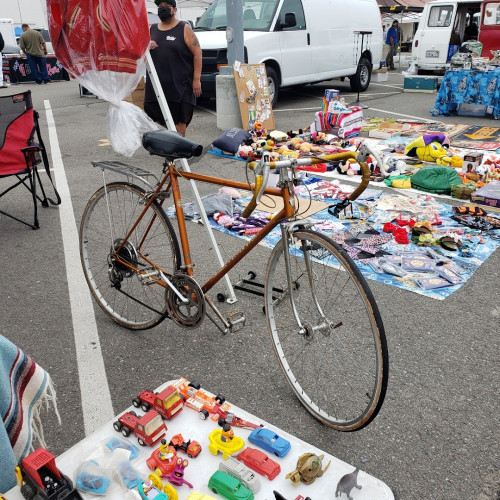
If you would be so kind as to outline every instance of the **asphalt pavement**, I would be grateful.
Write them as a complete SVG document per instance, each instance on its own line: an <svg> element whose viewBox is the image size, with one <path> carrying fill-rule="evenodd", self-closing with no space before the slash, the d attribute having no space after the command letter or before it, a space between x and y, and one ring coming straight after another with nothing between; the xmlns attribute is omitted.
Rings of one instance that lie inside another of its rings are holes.
<svg viewBox="0 0 500 500"><path fill-rule="evenodd" d="M167 320L152 330L132 332L115 325L90 299L82 276L78 253L77 230L86 202L102 183L101 172L91 166L91 161L107 159L121 160L159 172L162 162L139 149L130 160L115 153L107 143L106 120L109 104L96 98L81 98L75 81L43 86L24 84L0 90L0 96L31 89L63 203L60 207L40 208L40 231L32 230L0 215L1 280L0 311L0 332L13 341L50 373L56 388L61 427L51 410L43 415L46 444L55 455L60 454L114 414L120 413L140 391L181 376L198 381L210 391L224 393L229 401L351 464L367 459L363 470L385 482L399 499L500 499L499 421L499 339L500 309L498 298L500 252L494 253L463 287L442 302L379 283L369 282L383 316L390 355L389 389L380 414L366 429L352 433L337 433L314 420L293 395L276 363L262 310L262 299L239 292L237 304L221 306L225 313L243 311L248 319L244 330L224 336L207 320L196 330L183 330ZM367 93L361 95L365 116L416 117L430 120L435 94L403 93L401 72L391 72L387 82L371 85ZM325 88L338 88L349 103L357 99L346 82L332 81L283 90L274 112L277 129L284 131L307 127L319 109ZM202 103L196 110L187 137L208 146L218 135L214 101ZM195 171L244 180L243 163L208 155L191 167ZM232 273L233 282L253 270L262 279L269 250L259 247ZM213 258L206 237L193 227L197 274L212 266ZM499 126L490 118L452 117L438 119L449 122ZM235 251L242 241L217 233L223 256ZM19 195L12 200L0 199L1 206L30 212L29 204ZM211 192L207 186L199 186L202 194ZM191 197L187 186L184 201Z"/></svg>

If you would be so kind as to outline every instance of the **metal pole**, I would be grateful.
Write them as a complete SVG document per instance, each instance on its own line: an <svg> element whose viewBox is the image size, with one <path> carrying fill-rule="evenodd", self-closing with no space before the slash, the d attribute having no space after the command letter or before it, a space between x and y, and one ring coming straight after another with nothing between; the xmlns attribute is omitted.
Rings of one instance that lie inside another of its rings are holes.
<svg viewBox="0 0 500 500"><path fill-rule="evenodd" d="M161 86L150 52L147 50L146 57L148 74L153 86L160 107L166 123L169 130L176 130L167 102L162 90ZM212 247L221 268L225 265L214 235L213 231L202 203L201 198L194 180L190 180L191 187L202 218L203 223L212 244ZM233 303L237 301L229 276L226 273L225 277L227 293L229 297L228 302ZM191 172L189 165L186 159L181 159L182 168L187 172Z"/></svg>

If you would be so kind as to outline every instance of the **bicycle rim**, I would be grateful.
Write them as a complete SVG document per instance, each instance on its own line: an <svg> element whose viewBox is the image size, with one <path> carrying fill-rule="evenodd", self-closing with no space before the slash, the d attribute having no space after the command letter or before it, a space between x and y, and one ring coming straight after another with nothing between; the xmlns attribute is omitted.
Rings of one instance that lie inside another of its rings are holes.
<svg viewBox="0 0 500 500"><path fill-rule="evenodd" d="M132 329L146 329L156 326L166 317L167 311L164 287L154 282L156 278L144 279L146 273L155 273L156 269L149 262L154 262L167 276L171 275L179 268L180 254L176 237L170 222L159 205L155 201L134 230L120 253L120 257L134 266L140 271L133 271L125 265L113 263L109 253L119 245L130 230L144 207L144 190L137 186L123 182L109 184L96 192L88 202L83 215L80 230L80 254L85 276L92 294L99 305L117 324Z"/></svg>
<svg viewBox="0 0 500 500"><path fill-rule="evenodd" d="M383 324L373 296L360 272L345 252L330 239L313 231L304 230L295 232L289 250L291 281L291 291L287 280L283 241L279 242L274 249L268 262L265 292L267 322L276 356L288 381L301 402L312 415L327 425L341 431L353 431L366 426L376 415L381 408L387 387L388 373L388 354Z"/></svg>

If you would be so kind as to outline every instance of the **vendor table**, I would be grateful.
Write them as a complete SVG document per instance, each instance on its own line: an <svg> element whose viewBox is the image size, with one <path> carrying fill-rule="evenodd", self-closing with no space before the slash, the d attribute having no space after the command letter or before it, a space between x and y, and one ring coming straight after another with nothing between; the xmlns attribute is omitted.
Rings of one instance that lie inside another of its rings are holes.
<svg viewBox="0 0 500 500"><path fill-rule="evenodd" d="M500 119L500 69L489 71L481 71L457 69L447 71L444 76L437 96L433 113L437 115L448 115L456 111L458 105L463 103L483 105L490 108L490 111L495 119Z"/></svg>
<svg viewBox="0 0 500 500"><path fill-rule="evenodd" d="M313 500L321 500L333 498L337 484L341 477L354 471L354 467L281 430L231 404L229 411L244 419L272 430L291 443L291 449L284 458L271 457L281 466L281 471L277 477L271 481L258 474L261 487L255 495L255 500L275 500L273 491L277 491L288 500L295 500L299 495L308 496ZM209 478L218 468L223 459L221 454L214 456L208 450L209 441L207 436L215 429L220 428L214 419L199 420L198 412L185 406L182 411L171 420L164 421L168 427L166 439L170 440L174 434L181 433L185 440L197 440L202 446L201 455L189 460L184 476L186 480L193 484L193 490L186 485L176 487L180 500L185 500L194 491L220 498L208 489ZM55 459L59 469L73 480L75 471L83 461L92 460L104 465L110 459L111 453L104 445L112 439L118 437L136 446L139 450L139 456L129 463L145 478L151 472L146 466L145 461L157 447L140 447L132 433L128 439L114 430L111 421ZM307 452L324 455L323 468L331 461L329 468L309 486L302 483L294 487L290 480L285 478L286 474L295 470L298 457ZM357 479L361 489L353 489L350 495L356 500L389 500L394 499L393 493L386 484L361 470ZM106 493L105 499L123 500L126 490L116 482ZM234 434L247 441L251 430L233 427ZM6 493L8 500L23 500L18 487ZM175 381L170 381L157 388L155 392L159 392ZM81 494L86 499L96 499L93 495ZM133 410L143 415L141 410L131 407L127 411ZM179 450L178 457L187 458ZM348 498L342 493L340 500ZM250 444L253 449L257 446Z"/></svg>
<svg viewBox="0 0 500 500"><path fill-rule="evenodd" d="M4 80L14 84L34 81L27 59L14 55L4 55ZM47 55L46 60L48 73L52 81L60 81L65 80L69 81L69 75L59 62L55 55Z"/></svg>

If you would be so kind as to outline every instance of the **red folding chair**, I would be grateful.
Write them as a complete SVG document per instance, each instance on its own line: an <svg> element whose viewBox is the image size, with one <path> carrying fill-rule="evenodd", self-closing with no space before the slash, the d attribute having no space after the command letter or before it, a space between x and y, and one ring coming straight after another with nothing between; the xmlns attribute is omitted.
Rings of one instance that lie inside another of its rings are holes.
<svg viewBox="0 0 500 500"><path fill-rule="evenodd" d="M41 135L38 120L38 114L33 108L31 97L31 90L13 95L0 97L0 178L17 178L0 194L0 198L19 186L24 186L31 194L34 212L34 220L32 224L0 209L0 213L37 230L39 226L37 212L37 200L41 202L42 206L59 205L61 201L60 197L54 186L50 172L48 159ZM54 189L56 202L46 196L37 167L43 161L47 175ZM41 196L37 194L37 180L41 192ZM35 142L35 133L37 138Z"/></svg>

